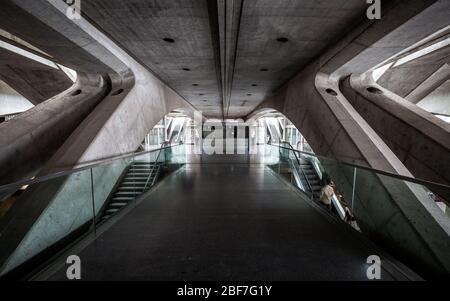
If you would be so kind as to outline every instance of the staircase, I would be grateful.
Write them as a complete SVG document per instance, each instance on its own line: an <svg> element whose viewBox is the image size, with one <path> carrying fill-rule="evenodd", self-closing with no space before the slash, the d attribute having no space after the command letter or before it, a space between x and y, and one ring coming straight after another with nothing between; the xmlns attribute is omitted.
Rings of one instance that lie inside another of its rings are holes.
<svg viewBox="0 0 450 301"><path fill-rule="evenodd" d="M157 178L159 175L161 167L161 163L138 162L138 161L130 165L126 173L121 179L121 181L117 188L108 201L100 217L99 222L103 222L118 212L139 196L148 190L155 183Z"/></svg>

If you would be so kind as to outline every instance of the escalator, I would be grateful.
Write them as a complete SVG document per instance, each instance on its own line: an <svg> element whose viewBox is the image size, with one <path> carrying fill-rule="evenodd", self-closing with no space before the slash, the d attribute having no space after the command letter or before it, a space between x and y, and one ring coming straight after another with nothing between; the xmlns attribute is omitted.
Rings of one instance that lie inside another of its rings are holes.
<svg viewBox="0 0 450 301"><path fill-rule="evenodd" d="M284 177L290 179L291 183L309 196L311 200L317 203L320 203L320 199L321 191L325 177L328 177L320 163L315 157L301 154L298 154L289 142L282 141L280 145L280 154L279 152L280 161L277 165L283 166L282 169L284 172ZM332 208L331 212L343 220L349 219L352 215L349 210L340 200L335 193L332 198ZM356 224L354 228L358 228Z"/></svg>

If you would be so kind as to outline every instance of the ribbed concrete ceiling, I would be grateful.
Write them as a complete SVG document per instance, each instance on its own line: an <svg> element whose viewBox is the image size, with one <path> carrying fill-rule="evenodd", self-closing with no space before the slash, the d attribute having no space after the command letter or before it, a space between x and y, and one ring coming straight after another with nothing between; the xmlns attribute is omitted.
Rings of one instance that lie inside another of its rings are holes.
<svg viewBox="0 0 450 301"><path fill-rule="evenodd" d="M403 97L406 97L423 82L431 77L446 64L450 64L450 46L446 46L425 55L419 57L399 66L395 66L387 70L379 80L378 83L387 89ZM450 77L447 71L445 78L437 78L440 83L436 87L445 82Z"/></svg>
<svg viewBox="0 0 450 301"><path fill-rule="evenodd" d="M323 52L325 48L342 36L364 17L367 4L364 0L193 0L83 0L83 13L166 83L208 117L227 118L235 118L247 116L265 97L283 84L309 62ZM165 37L175 41L164 41ZM281 37L289 40L277 41Z"/></svg>

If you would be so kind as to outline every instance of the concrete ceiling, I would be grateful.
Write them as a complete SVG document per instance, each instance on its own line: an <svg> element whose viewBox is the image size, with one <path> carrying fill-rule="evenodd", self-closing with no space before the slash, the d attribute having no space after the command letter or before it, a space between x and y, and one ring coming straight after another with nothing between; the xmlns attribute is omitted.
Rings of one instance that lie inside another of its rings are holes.
<svg viewBox="0 0 450 301"><path fill-rule="evenodd" d="M407 97L411 93L425 81L429 78L445 65L450 63L450 46L445 46L426 55L417 58L399 66L395 66L387 70L379 80L378 83L387 89L403 97ZM443 83L449 78L448 72L446 76L438 79L440 81L436 87Z"/></svg>
<svg viewBox="0 0 450 301"><path fill-rule="evenodd" d="M225 118L236 118L246 116L269 94L282 85L310 61L322 53L325 48L342 36L364 17L367 4L365 0L219 0L215 1L199 0L83 0L83 14L188 101L208 117ZM227 30L227 22L234 19L234 30ZM287 42L278 42L277 38L288 38ZM174 39L173 43L163 41L164 38Z"/></svg>

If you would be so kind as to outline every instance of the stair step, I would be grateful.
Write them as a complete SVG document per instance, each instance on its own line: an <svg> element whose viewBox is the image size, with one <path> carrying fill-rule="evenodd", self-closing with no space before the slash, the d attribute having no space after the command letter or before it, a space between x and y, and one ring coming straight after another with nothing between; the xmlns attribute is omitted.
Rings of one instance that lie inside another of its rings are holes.
<svg viewBox="0 0 450 301"><path fill-rule="evenodd" d="M149 173L145 173L133 172L131 173L127 173L127 177L146 177L146 178L151 174Z"/></svg>
<svg viewBox="0 0 450 301"><path fill-rule="evenodd" d="M144 188L144 186L140 187L132 187L134 186L126 187L122 187L122 186L118 188L117 192L142 192Z"/></svg>
<svg viewBox="0 0 450 301"><path fill-rule="evenodd" d="M109 204L108 207L108 208L113 207L123 207L129 204L126 202L113 202Z"/></svg>
<svg viewBox="0 0 450 301"><path fill-rule="evenodd" d="M142 180L142 179L146 180L149 178L147 177L139 177L131 176L127 176L126 175L125 180Z"/></svg>
<svg viewBox="0 0 450 301"><path fill-rule="evenodd" d="M118 197L114 196L112 200L113 201L131 201L135 199L134 197L124 197L122 196Z"/></svg>
<svg viewBox="0 0 450 301"><path fill-rule="evenodd" d="M142 194L142 192L134 191L119 191L115 193L115 196L127 196L138 195Z"/></svg>
<svg viewBox="0 0 450 301"><path fill-rule="evenodd" d="M120 187L126 187L124 186L131 187L141 187L145 186L145 182L147 181L133 182L128 181L126 182L122 182Z"/></svg>

